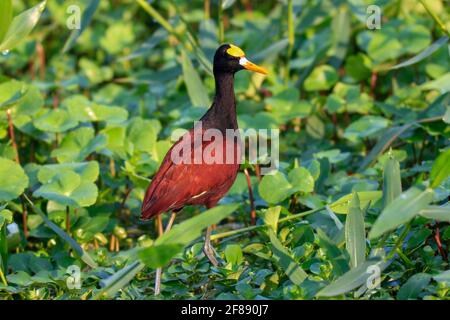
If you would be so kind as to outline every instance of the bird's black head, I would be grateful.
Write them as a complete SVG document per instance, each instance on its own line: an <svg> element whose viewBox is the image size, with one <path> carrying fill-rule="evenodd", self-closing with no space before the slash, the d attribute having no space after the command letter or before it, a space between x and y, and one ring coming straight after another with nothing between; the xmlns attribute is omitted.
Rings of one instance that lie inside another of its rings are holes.
<svg viewBox="0 0 450 320"><path fill-rule="evenodd" d="M246 69L265 74L268 72L263 68L252 63L245 58L245 54L242 49L238 47L231 44L222 44L216 51L214 58L214 74L224 73L228 73L232 74L243 69Z"/></svg>

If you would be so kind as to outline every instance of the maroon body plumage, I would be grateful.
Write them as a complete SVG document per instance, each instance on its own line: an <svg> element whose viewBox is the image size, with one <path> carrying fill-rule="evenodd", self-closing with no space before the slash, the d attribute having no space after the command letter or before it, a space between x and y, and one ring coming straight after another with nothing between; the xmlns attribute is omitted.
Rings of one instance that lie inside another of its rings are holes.
<svg viewBox="0 0 450 320"><path fill-rule="evenodd" d="M208 208L215 206L218 201L225 195L232 185L237 175L239 168L240 146L238 140L230 141L205 141L197 146L205 157L214 157L219 149L223 150L222 155L233 154L234 156L232 163L227 164L226 161L215 163L204 163L209 161L202 158L201 163L196 164L194 160L195 149L194 144L194 131L190 130L169 150L146 192L142 207L141 219L149 219L164 212L177 211L188 205L204 205ZM186 149L191 150L189 157L191 163L178 163L173 160L177 153L176 150L183 150L182 144L191 144ZM206 149L213 150L210 154L203 154ZM188 139L186 135L190 136Z"/></svg>

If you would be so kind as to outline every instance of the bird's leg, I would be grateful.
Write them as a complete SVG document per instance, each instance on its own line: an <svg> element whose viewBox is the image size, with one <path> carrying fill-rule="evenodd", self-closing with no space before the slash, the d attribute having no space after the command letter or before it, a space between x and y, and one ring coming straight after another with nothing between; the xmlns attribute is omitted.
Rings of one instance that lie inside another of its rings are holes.
<svg viewBox="0 0 450 320"><path fill-rule="evenodd" d="M156 270L155 283L154 292L155 296L159 295L160 293L161 282L162 272L162 268L157 268ZM176 214L177 213L173 212L172 213L164 231L164 233L167 233L171 228L173 224ZM163 232L161 215L158 215L157 219L159 235L159 237L162 236Z"/></svg>
<svg viewBox="0 0 450 320"><path fill-rule="evenodd" d="M211 237L212 226L209 226L206 231L205 240L203 251L211 263L216 267L218 266L218 262L215 256L214 255L214 251L212 246L210 237Z"/></svg>

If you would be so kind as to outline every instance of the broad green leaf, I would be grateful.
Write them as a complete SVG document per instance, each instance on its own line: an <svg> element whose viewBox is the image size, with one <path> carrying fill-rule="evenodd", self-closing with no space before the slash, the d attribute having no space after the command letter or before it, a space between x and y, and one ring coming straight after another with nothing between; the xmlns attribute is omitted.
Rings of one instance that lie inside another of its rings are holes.
<svg viewBox="0 0 450 320"><path fill-rule="evenodd" d="M445 123L450 124L450 106L447 106L446 111L444 115L443 120Z"/></svg>
<svg viewBox="0 0 450 320"><path fill-rule="evenodd" d="M113 297L115 293L125 286L134 278L136 274L140 272L145 266L144 264L138 261L134 261L127 266L123 268L106 279L102 280L100 284L102 288L101 291L96 294L93 299L103 298L104 296L109 297Z"/></svg>
<svg viewBox="0 0 450 320"><path fill-rule="evenodd" d="M292 88L288 88L265 100L268 106L271 110L271 114L276 117L279 123L285 123L290 120L301 117L305 117L309 115L312 109L312 105L308 102L304 100L300 100L299 94L298 90ZM254 118L253 116L251 122L253 125Z"/></svg>
<svg viewBox="0 0 450 320"><path fill-rule="evenodd" d="M90 2L87 8L85 9L81 18L81 24L79 29L74 29L65 43L62 52L65 53L71 49L75 44L77 40L90 23L95 12L100 2L100 0L90 0Z"/></svg>
<svg viewBox="0 0 450 320"><path fill-rule="evenodd" d="M145 265L151 268L155 269L159 267L164 266L170 263L171 259L180 252L182 251L185 245L176 243L169 244L163 244L151 246L139 252L139 256Z"/></svg>
<svg viewBox="0 0 450 320"><path fill-rule="evenodd" d="M359 168L359 171L362 171L374 161L375 161L378 156L387 150L392 143L399 136L412 127L414 123L409 123L402 126L398 126L394 127L388 129L384 135L380 138L376 144L362 162Z"/></svg>
<svg viewBox="0 0 450 320"><path fill-rule="evenodd" d="M385 162L383 170L383 208L385 208L392 202L401 194L402 190L400 170L399 163L390 152L387 159Z"/></svg>
<svg viewBox="0 0 450 320"><path fill-rule="evenodd" d="M427 218L432 219L439 221L446 222L450 222L450 205L445 205L447 206L430 206L420 211L419 214Z"/></svg>
<svg viewBox="0 0 450 320"><path fill-rule="evenodd" d="M171 259L187 245L194 240L200 237L202 230L211 225L217 223L235 211L240 206L236 204L230 204L226 205L218 206L208 210L203 213L174 226L170 231L164 234L156 240L153 246L141 250L138 254L139 258L148 266L155 268L162 267L168 263ZM162 254L160 250L166 250L170 247L170 254Z"/></svg>
<svg viewBox="0 0 450 320"><path fill-rule="evenodd" d="M7 32L13 17L12 0L3 0L1 1L0 2L0 45L6 33Z"/></svg>
<svg viewBox="0 0 450 320"><path fill-rule="evenodd" d="M304 87L306 91L315 91L328 90L338 81L339 77L335 69L328 65L322 65L315 68L310 75L306 78L304 83Z"/></svg>
<svg viewBox="0 0 450 320"><path fill-rule="evenodd" d="M11 160L4 158L0 157L0 181L2 181L0 184L0 201L9 201L14 199L21 195L24 191L28 184L28 178L21 166Z"/></svg>
<svg viewBox="0 0 450 320"><path fill-rule="evenodd" d="M446 93L450 91L450 72L447 72L447 73L443 75L437 79L426 82L419 87L423 90L437 90L442 94Z"/></svg>
<svg viewBox="0 0 450 320"><path fill-rule="evenodd" d="M331 150L321 151L314 154L314 158L318 159L327 158L330 163L335 164L343 161L347 159L350 155L350 153L346 152L342 152L338 149L329 149Z"/></svg>
<svg viewBox="0 0 450 320"><path fill-rule="evenodd" d="M358 81L366 79L371 75L371 71L372 65L371 61L365 54L361 53L356 53L358 54L350 56L346 59L345 68L346 72L353 78Z"/></svg>
<svg viewBox="0 0 450 320"><path fill-rule="evenodd" d="M3 40L0 44L0 52L10 50L17 46L21 41L25 39L37 23L41 15L45 8L46 2L47 1L43 1L31 8L14 17Z"/></svg>
<svg viewBox="0 0 450 320"><path fill-rule="evenodd" d="M83 127L70 132L63 138L59 147L51 152L51 156L57 158L58 162L77 162L82 161L93 152L100 150L106 146L107 139L105 135L99 135L94 138L94 129L87 127Z"/></svg>
<svg viewBox="0 0 450 320"><path fill-rule="evenodd" d="M226 246L224 253L225 253L225 257L227 262L233 265L240 265L243 261L243 254L240 245L236 244L230 244Z"/></svg>
<svg viewBox="0 0 450 320"><path fill-rule="evenodd" d="M85 97L81 95L74 95L64 100L63 105L66 106L69 113L75 120L82 122L90 122L105 121L112 124L116 124L124 122L128 117L128 113L126 109L120 107L110 106L103 105L91 102Z"/></svg>
<svg viewBox="0 0 450 320"><path fill-rule="evenodd" d="M351 33L350 14L349 10L347 6L340 6L336 12L334 16L331 24L332 30L332 43L329 54L330 58L330 63L334 68L339 68L346 56L350 39Z"/></svg>
<svg viewBox="0 0 450 320"><path fill-rule="evenodd" d="M98 163L94 161L89 162L57 164L45 165L41 167L38 172L37 177L42 186L35 190L34 196L39 196L58 202L59 204L77 207L86 207L94 204L97 198L98 193L98 189L94 182L95 182L99 174L99 167Z"/></svg>
<svg viewBox="0 0 450 320"><path fill-rule="evenodd" d="M351 123L345 130L344 137L350 140L354 141L360 138L364 138L369 137L377 133L389 126L389 120L379 116L363 116L356 121Z"/></svg>
<svg viewBox="0 0 450 320"><path fill-rule="evenodd" d="M275 207L271 207L264 210L262 210L262 213L264 224L269 226L274 232L277 232L278 222L279 216L282 208L281 206L277 206Z"/></svg>
<svg viewBox="0 0 450 320"><path fill-rule="evenodd" d="M430 175L430 186L431 188L435 188L439 186L442 182L446 180L449 175L450 177L450 148L448 148L448 149L441 153L436 159L431 170Z"/></svg>
<svg viewBox="0 0 450 320"><path fill-rule="evenodd" d="M71 237L54 223L48 219L46 215L36 206L34 204L29 198L25 196L26 200L28 201L34 212L38 214L44 221L48 227L72 247L72 248L83 261L92 268L96 268L97 266L96 262L92 259L88 253Z"/></svg>
<svg viewBox="0 0 450 320"><path fill-rule="evenodd" d="M251 60L254 62L261 62L265 61L269 62L274 60L280 53L285 52L286 49L289 43L289 40L284 38L280 40L273 43L269 46L252 55Z"/></svg>
<svg viewBox="0 0 450 320"><path fill-rule="evenodd" d="M345 228L345 239L347 252L349 253L351 267L354 268L362 264L365 260L366 243L365 232L364 217L364 213L361 209L358 194L354 191L352 200L350 203L348 213L346 217Z"/></svg>
<svg viewBox="0 0 450 320"><path fill-rule="evenodd" d="M409 59L390 68L391 69L398 69L415 64L423 60L431 55L436 51L442 46L447 43L448 43L449 37L447 36L443 36L437 40L432 44L424 50L415 56Z"/></svg>
<svg viewBox="0 0 450 320"><path fill-rule="evenodd" d="M360 46L365 46L369 56L373 59L376 64L380 64L386 61L395 59L405 54L415 54L425 49L431 43L431 36L430 31L426 27L419 24L404 24L396 25L396 21L390 21L392 22L385 23L381 29L376 32L366 31L359 34ZM369 41L363 41L367 44L363 44L361 40L362 37L367 37Z"/></svg>
<svg viewBox="0 0 450 320"><path fill-rule="evenodd" d="M113 69L109 66L99 66L95 61L84 58L80 58L79 64L82 74L86 77L92 87L93 86L97 85L103 82L108 82L113 78L114 74Z"/></svg>
<svg viewBox="0 0 450 320"><path fill-rule="evenodd" d="M320 228L316 230L318 242L319 246L323 249L325 254L327 258L333 266L333 273L338 276L342 275L349 270L348 257L325 233Z"/></svg>
<svg viewBox="0 0 450 320"><path fill-rule="evenodd" d="M210 103L206 88L205 88L197 71L193 66L191 61L185 51L183 51L181 56L183 73L184 80L188 93L190 99L193 106L198 107L209 107Z"/></svg>
<svg viewBox="0 0 450 320"><path fill-rule="evenodd" d="M62 171L51 178L51 180L44 184L35 191L34 191L33 196L38 197L42 197L56 202L62 205L77 207L85 207L95 204L98 194L97 186L93 182L82 181L79 175L72 171Z"/></svg>
<svg viewBox="0 0 450 320"><path fill-rule="evenodd" d="M375 32L372 38L369 43L367 50L368 54L376 63L380 63L390 59L394 59L398 57L402 54L402 47L400 41L394 36L392 32L386 31L388 32Z"/></svg>
<svg viewBox="0 0 450 320"><path fill-rule="evenodd" d="M280 241L275 233L270 228L269 233L272 249L272 256L275 261L285 273L294 284L299 285L307 278L307 274L301 267L292 257L288 250Z"/></svg>
<svg viewBox="0 0 450 320"><path fill-rule="evenodd" d="M350 291L366 283L370 276L373 275L373 269L378 268L378 270L382 271L386 265L386 263L384 263L379 259L369 259L357 267L352 269L343 275L323 289L318 292L317 296L330 297L340 295Z"/></svg>
<svg viewBox="0 0 450 320"><path fill-rule="evenodd" d="M2 209L3 205L1 208L0 206L0 216L4 219L4 223L7 224L12 223L13 221L13 212L8 209ZM0 223L0 227L2 226Z"/></svg>
<svg viewBox="0 0 450 320"><path fill-rule="evenodd" d="M333 212L341 214L347 214L349 209L349 205L352 199L353 195L351 194L347 194L336 201L329 205ZM382 191L360 191L362 192L357 192L361 207L366 207L369 203L373 204L377 201L382 197Z"/></svg>
<svg viewBox="0 0 450 320"><path fill-rule="evenodd" d="M423 191L417 187L414 186L409 189L400 195L383 210L373 225L369 235L369 239L373 239L388 231L396 229L399 226L409 221L423 209L425 209L433 199L434 191L429 188Z"/></svg>
<svg viewBox="0 0 450 320"><path fill-rule="evenodd" d="M311 174L306 168L302 167L298 167L291 170L288 175L288 178L293 188L296 192L298 191L306 193L310 193L310 192L314 191L314 179Z"/></svg>
<svg viewBox="0 0 450 320"><path fill-rule="evenodd" d="M10 108L17 103L24 97L27 92L27 88L25 84L21 82L15 80L12 80L0 83L0 111L5 109Z"/></svg>
<svg viewBox="0 0 450 320"><path fill-rule="evenodd" d="M153 119L151 120L139 118L134 118L129 122L127 133L129 142L132 143L135 151L142 151L150 153L152 152L157 139L157 134L160 127L160 123L156 120Z"/></svg>
<svg viewBox="0 0 450 320"><path fill-rule="evenodd" d="M433 278L435 281L445 283L448 287L450 284L450 270L445 270L447 271L442 272L437 275L433 276Z"/></svg>
<svg viewBox="0 0 450 320"><path fill-rule="evenodd" d="M72 118L69 113L65 110L61 109L49 109L35 119L34 122L35 127L40 130L54 133L58 133L66 131L75 127L78 125L78 121Z"/></svg>
<svg viewBox="0 0 450 320"><path fill-rule="evenodd" d="M135 35L136 33L133 27L133 23L131 21L127 21L120 19L115 22L107 27L106 31L100 39L99 43L101 47L109 53L113 55L118 55L122 53L127 48L131 47L135 40Z"/></svg>
<svg viewBox="0 0 450 320"><path fill-rule="evenodd" d="M422 290L425 289L431 280L432 276L428 274L422 273L417 273L409 278L406 283L401 286L397 294L397 299L401 300L416 299Z"/></svg>
<svg viewBox="0 0 450 320"><path fill-rule="evenodd" d="M19 116L26 115L33 116L39 112L44 105L44 99L38 87L34 85L29 85L26 92L24 94L17 102L13 109L13 120Z"/></svg>
<svg viewBox="0 0 450 320"><path fill-rule="evenodd" d="M308 164L307 168L314 180L315 181L319 179L321 171L321 167L320 162L314 159Z"/></svg>
<svg viewBox="0 0 450 320"><path fill-rule="evenodd" d="M259 193L262 198L269 203L273 204L281 202L293 193L292 186L286 178L284 174L278 171L272 174L265 175L262 179L258 187Z"/></svg>
<svg viewBox="0 0 450 320"><path fill-rule="evenodd" d="M98 162L94 161L90 161L88 162L73 163L55 164L48 164L40 167L38 174L38 180L42 183L46 183L50 181L54 176L63 171L73 171L78 174L83 182L94 182L97 180L99 173L99 166Z"/></svg>

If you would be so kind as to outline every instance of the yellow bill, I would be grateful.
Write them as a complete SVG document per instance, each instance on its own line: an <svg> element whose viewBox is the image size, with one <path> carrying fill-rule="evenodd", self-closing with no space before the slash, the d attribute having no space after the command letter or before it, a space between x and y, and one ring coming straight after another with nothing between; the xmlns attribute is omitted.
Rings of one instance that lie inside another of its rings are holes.
<svg viewBox="0 0 450 320"><path fill-rule="evenodd" d="M267 75L268 73L268 71L266 69L251 62L247 59L245 57L241 57L239 60L239 64L243 66L245 69L253 71L259 73Z"/></svg>

